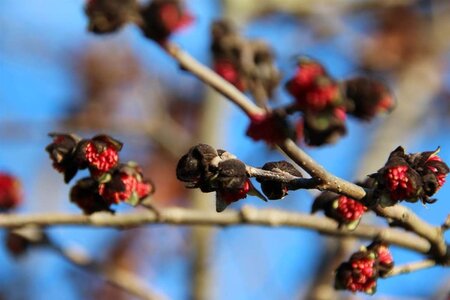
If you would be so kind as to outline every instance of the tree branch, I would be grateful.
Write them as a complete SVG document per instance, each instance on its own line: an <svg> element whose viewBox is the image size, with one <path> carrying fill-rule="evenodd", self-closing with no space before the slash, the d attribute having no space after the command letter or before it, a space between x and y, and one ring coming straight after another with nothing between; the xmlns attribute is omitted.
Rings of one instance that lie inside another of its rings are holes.
<svg viewBox="0 0 450 300"><path fill-rule="evenodd" d="M349 236L369 240L380 239L389 244L395 245L421 253L426 254L430 251L431 245L427 240L397 229L360 224L353 232L343 228L338 228L338 224L332 219L301 213L288 212L272 209L258 209L250 207L245 207L240 211L226 211L220 214L198 210L178 208L172 208L162 209L157 213L150 211L129 214L117 215L106 213L98 213L88 216L84 215L62 214L0 215L0 227L9 228L21 227L26 225L47 226L67 225L101 227L129 228L143 225L154 224L189 225L220 226L256 225L258 226L306 228L324 234L334 236Z"/></svg>
<svg viewBox="0 0 450 300"><path fill-rule="evenodd" d="M49 240L48 246L59 254L66 260L72 264L87 270L100 276L111 284L122 290L143 300L162 300L166 298L156 294L155 294L140 277L128 271L123 269L103 267L89 257L83 252L78 249L72 248L64 248Z"/></svg>
<svg viewBox="0 0 450 300"><path fill-rule="evenodd" d="M436 266L436 262L434 260L430 259L426 259L426 260L410 263L403 265L394 267L389 273L382 277L386 278L409 273L429 268Z"/></svg>
<svg viewBox="0 0 450 300"><path fill-rule="evenodd" d="M211 86L239 107L251 118L256 115L262 114L265 112L253 103L242 93L232 85L213 71L200 63L188 54L184 52L178 47L170 42L166 42L162 48L179 63L182 68L192 73L205 83ZM338 193L352 198L356 200L362 200L367 194L363 188L357 185L342 179L331 174L302 150L290 139L286 139L278 144L279 149L306 171L310 175L322 182L316 187L320 190L326 190ZM446 244L440 227L435 227L422 220L408 209L399 205L395 205L397 206L384 208L378 207L374 210L379 216L397 221L398 225L406 229L414 232L426 239L432 244L432 250L435 255L442 257L446 256Z"/></svg>

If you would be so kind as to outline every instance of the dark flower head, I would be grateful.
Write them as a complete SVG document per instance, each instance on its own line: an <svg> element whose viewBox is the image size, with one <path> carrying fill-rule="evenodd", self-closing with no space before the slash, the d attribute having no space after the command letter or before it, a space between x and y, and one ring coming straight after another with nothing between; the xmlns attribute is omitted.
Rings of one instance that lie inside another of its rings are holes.
<svg viewBox="0 0 450 300"><path fill-rule="evenodd" d="M220 190L237 190L242 189L247 179L246 167L244 163L237 159L227 159L219 162L218 167L218 174L217 179L218 183L217 188Z"/></svg>
<svg viewBox="0 0 450 300"><path fill-rule="evenodd" d="M303 118L299 120L299 124L297 127L298 131L297 133L299 137L303 137L306 144L312 146L321 146L325 144L331 144L336 142L341 137L345 135L347 131L346 126L346 118L345 109L342 107L338 107L328 111L329 110L319 113L315 113L309 112L304 114Z"/></svg>
<svg viewBox="0 0 450 300"><path fill-rule="evenodd" d="M84 214L90 215L96 212L105 211L110 212L114 212L111 208L111 202L102 197L99 193L99 183L95 180L89 177L80 180L73 186L70 192L70 200L83 210Z"/></svg>
<svg viewBox="0 0 450 300"><path fill-rule="evenodd" d="M287 82L286 87L289 93L296 98L300 98L304 96L309 90L314 89L316 82L319 78L328 76L326 71L324 67L318 62L307 57L301 57L298 62L298 68L292 79Z"/></svg>
<svg viewBox="0 0 450 300"><path fill-rule="evenodd" d="M340 226L344 226L350 230L354 230L358 225L363 214L367 211L367 207L361 203L355 200L343 195L339 195L331 192L323 192L315 199L312 208L313 213L323 209L325 215L337 221Z"/></svg>
<svg viewBox="0 0 450 300"><path fill-rule="evenodd" d="M185 182L186 187L191 188L202 188L202 191L206 192L210 192L214 190L213 188L209 187L209 183L211 180L217 173L218 162L220 161L217 150L206 144L199 144L189 149L188 153L182 156L177 165L176 171L176 175L179 180ZM213 159L215 162L213 165Z"/></svg>
<svg viewBox="0 0 450 300"><path fill-rule="evenodd" d="M67 184L76 174L78 170L78 165L74 157L77 146L81 139L77 136L72 134L50 133L49 136L53 138L53 142L44 149L49 153L50 158L53 163L53 167L59 172L64 174L64 179Z"/></svg>
<svg viewBox="0 0 450 300"><path fill-rule="evenodd" d="M236 64L229 60L225 59L218 59L214 61L213 67L214 71L222 77L227 81L232 84L241 91L244 91L246 88L246 84L244 79L240 72L239 68Z"/></svg>
<svg viewBox="0 0 450 300"><path fill-rule="evenodd" d="M263 115L251 117L251 122L247 128L246 135L250 137L256 141L263 140L267 143L271 145L275 144L281 141L286 138L295 138L295 132L285 116L282 115L276 110Z"/></svg>
<svg viewBox="0 0 450 300"><path fill-rule="evenodd" d="M246 198L248 193L251 189L252 187L251 183L249 179L246 179L241 187L232 189L230 188L217 190L216 195L216 210L217 212L221 212L226 209L227 206L234 202L238 201L238 200Z"/></svg>
<svg viewBox="0 0 450 300"><path fill-rule="evenodd" d="M377 277L376 260L373 254L369 252L358 252L353 254L349 261L341 264L336 271L335 284L335 289L345 289L353 292L363 292L369 294L375 293L377 284Z"/></svg>
<svg viewBox="0 0 450 300"><path fill-rule="evenodd" d="M88 30L94 33L101 34L114 32L118 30L134 17L138 12L138 4L136 0L89 0L85 7L85 12L89 19Z"/></svg>
<svg viewBox="0 0 450 300"><path fill-rule="evenodd" d="M98 177L112 169L118 164L119 158L118 152L122 149L123 144L120 142L106 135L98 135L91 139L81 141L78 146L76 155L78 167L81 169L88 167L94 177Z"/></svg>
<svg viewBox="0 0 450 300"><path fill-rule="evenodd" d="M317 62L308 58L302 58L299 63L299 67L293 78L287 82L286 87L288 91L296 100L296 108L301 111L306 112L322 112L333 107L340 106L342 105L342 96L339 86L326 72L323 66Z"/></svg>
<svg viewBox="0 0 450 300"><path fill-rule="evenodd" d="M111 174L110 178L105 179L105 182L100 182L98 193L108 202L116 204L120 202L125 202L134 206L141 202L144 199L154 192L154 186L149 180L144 180L142 172L138 165L130 161L129 163L120 165Z"/></svg>
<svg viewBox="0 0 450 300"><path fill-rule="evenodd" d="M367 250L372 252L375 253L378 264L378 271L379 275L383 277L387 274L392 270L394 266L394 262L393 257L389 249L387 244L383 242L375 241L367 247Z"/></svg>
<svg viewBox="0 0 450 300"><path fill-rule="evenodd" d="M405 154L403 147L397 147L391 154L384 167L376 173L370 176L376 180L376 187L375 194L382 206L391 206L402 200L410 202L415 202L421 199L423 203L432 203L436 201L429 198L445 183L445 178L449 171L448 166L436 155L437 151L431 152L424 152L412 154Z"/></svg>
<svg viewBox="0 0 450 300"><path fill-rule="evenodd" d="M257 181L261 183L261 188L264 194L268 199L273 200L281 199L285 197L288 193L288 187L287 183L278 181L257 178ZM298 178L302 178L301 172L296 169L293 165L286 161L280 161L276 162L269 162L265 164L262 168L264 170L281 173L287 173L294 176Z"/></svg>
<svg viewBox="0 0 450 300"><path fill-rule="evenodd" d="M15 208L21 204L23 195L22 187L20 181L15 177L8 173L0 172L0 212L5 211L11 210L11 209Z"/></svg>
<svg viewBox="0 0 450 300"><path fill-rule="evenodd" d="M141 14L143 22L142 29L145 35L159 43L163 43L169 38L172 33L186 26L192 22L193 18L191 15L186 12L182 1L178 0L153 0L141 10Z"/></svg>
<svg viewBox="0 0 450 300"><path fill-rule="evenodd" d="M369 120L378 115L383 113L387 113L393 110L396 104L394 97L384 84L369 78L362 77L358 77L346 81L343 83L348 104L348 113L358 118L365 120Z"/></svg>

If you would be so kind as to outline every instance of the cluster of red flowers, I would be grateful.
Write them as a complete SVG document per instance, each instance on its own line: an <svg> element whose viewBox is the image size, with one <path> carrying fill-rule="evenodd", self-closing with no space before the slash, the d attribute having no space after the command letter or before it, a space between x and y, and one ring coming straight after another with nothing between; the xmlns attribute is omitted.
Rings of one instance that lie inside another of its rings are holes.
<svg viewBox="0 0 450 300"><path fill-rule="evenodd" d="M153 192L154 188L150 181L143 179L142 172L138 165L133 162L129 162L125 164L119 163L119 152L122 147L122 143L106 135L102 135L96 136L91 139L84 140L72 134L50 134L54 141L45 148L49 154L55 169L64 174L66 184L75 176L78 171L87 168L90 172L90 176L79 180L72 189L71 194L71 201L77 204L87 215L99 211L111 211L111 205L123 202L133 205L137 204Z"/></svg>
<svg viewBox="0 0 450 300"><path fill-rule="evenodd" d="M360 202L343 195L339 195L331 192L323 192L315 199L311 209L313 213L323 209L325 215L337 221L340 226L344 226L350 230L354 230L360 222L361 218L368 208Z"/></svg>
<svg viewBox="0 0 450 300"><path fill-rule="evenodd" d="M345 289L354 292L364 292L368 294L373 294L376 290L378 276L384 277L393 268L394 264L392 256L386 244L379 242L374 242L366 248L353 254L348 262L345 262L340 265L336 271L335 284L336 289Z"/></svg>
<svg viewBox="0 0 450 300"><path fill-rule="evenodd" d="M403 147L399 147L390 154L389 158L384 167L380 169L377 173L370 175L375 180L375 195L382 206L391 206L402 200L410 202L415 202L420 199L423 203L432 203L436 200L430 198L438 191L445 182L446 177L450 170L446 163L436 154L440 150L409 154L405 154Z"/></svg>
<svg viewBox="0 0 450 300"><path fill-rule="evenodd" d="M297 69L293 77L286 84L287 91L294 97L295 101L288 109L268 111L265 115L252 117L246 134L255 140L265 140L268 144L273 144L282 139L295 136L300 140L304 141L307 145L318 146L334 142L347 133L346 124L347 114L362 120L369 120L382 113L390 111L395 105L395 101L387 88L381 83L371 79L359 77L339 82L332 78L321 64L314 60L304 57L299 59ZM286 115L301 111L302 116L298 119L295 134L286 118Z"/></svg>

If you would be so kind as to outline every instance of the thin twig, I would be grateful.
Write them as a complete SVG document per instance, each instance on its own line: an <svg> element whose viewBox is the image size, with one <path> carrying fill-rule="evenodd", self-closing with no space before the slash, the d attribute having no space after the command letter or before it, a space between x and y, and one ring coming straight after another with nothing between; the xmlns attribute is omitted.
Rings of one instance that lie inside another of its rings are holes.
<svg viewBox="0 0 450 300"><path fill-rule="evenodd" d="M158 295L150 289L144 281L138 276L124 269L112 268L103 267L94 261L81 250L73 248L64 248L50 241L48 246L59 254L67 261L77 266L99 275L111 284L128 293L135 296L140 299L147 300L162 300L166 298Z"/></svg>
<svg viewBox="0 0 450 300"><path fill-rule="evenodd" d="M429 268L436 266L436 262L434 260L430 259L426 259L421 261L410 263L403 265L394 267L389 273L382 277L386 278L409 273Z"/></svg>
<svg viewBox="0 0 450 300"><path fill-rule="evenodd" d="M265 170L257 168L250 166L246 166L247 173L250 177L254 177L257 179L271 180L284 183L288 185L289 190L308 189L317 189L317 187L321 182L315 178L306 178L298 177L286 172L277 172Z"/></svg>
<svg viewBox="0 0 450 300"><path fill-rule="evenodd" d="M371 240L378 238L390 244L395 245L425 254L429 253L431 246L427 240L402 230L390 228L361 224L352 232L343 228L338 228L338 224L333 219L302 213L297 213L271 209L258 209L250 207L245 207L240 211L226 211L222 213L208 212L201 210L178 208L168 208L159 210L159 215L151 211L117 215L106 213L99 213L88 216L82 215L46 213L48 214L16 215L12 214L0 216L0 227L9 228L15 228L27 225L47 226L68 225L99 227L106 227L129 228L151 224L222 226L255 225L259 226L303 228L313 230L323 234L334 236L351 236L362 239Z"/></svg>

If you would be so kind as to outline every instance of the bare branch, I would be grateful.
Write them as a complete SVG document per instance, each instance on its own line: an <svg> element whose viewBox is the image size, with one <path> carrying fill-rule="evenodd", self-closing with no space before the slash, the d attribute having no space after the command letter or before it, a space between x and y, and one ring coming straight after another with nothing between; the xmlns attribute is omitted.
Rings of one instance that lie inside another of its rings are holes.
<svg viewBox="0 0 450 300"><path fill-rule="evenodd" d="M123 269L103 267L94 261L82 251L80 249L70 248L63 248L53 242L50 241L48 245L50 248L54 250L69 262L77 266L99 275L111 284L128 293L135 296L140 299L147 300L162 300L167 298L155 294L140 277L128 271Z"/></svg>
<svg viewBox="0 0 450 300"><path fill-rule="evenodd" d="M227 98L231 100L245 112L249 116L264 114L264 110L263 110L252 103L247 97L231 84L226 81L216 73L196 60L177 46L169 42L167 42L162 45L165 51L177 61L181 67L187 70L209 85Z"/></svg>
<svg viewBox="0 0 450 300"><path fill-rule="evenodd" d="M332 219L301 213L288 212L272 209L257 209L245 206L241 211L226 211L222 213L208 212L201 210L174 208L161 209L158 214L151 211L119 215L114 215L107 213L98 213L88 216L84 215L60 214L4 215L0 216L0 227L9 228L21 227L25 225L47 226L68 225L100 227L106 227L129 228L143 225L154 224L188 225L219 226L253 225L275 227L298 227L313 230L323 234L334 236L350 236L367 240L380 239L387 243L412 250L426 255L431 249L430 243L425 239L401 230L361 224L352 232L344 228L338 228L338 224Z"/></svg>
<svg viewBox="0 0 450 300"><path fill-rule="evenodd" d="M305 178L297 177L287 172L279 172L269 171L257 168L250 166L246 166L247 173L250 177L254 177L258 179L272 180L278 182L287 183L289 190L308 189L316 189L320 182L320 181L315 178Z"/></svg>
<svg viewBox="0 0 450 300"><path fill-rule="evenodd" d="M436 266L436 262L434 260L430 259L426 259L421 261L410 263L403 265L394 267L389 273L382 277L386 278L409 273L429 268Z"/></svg>

